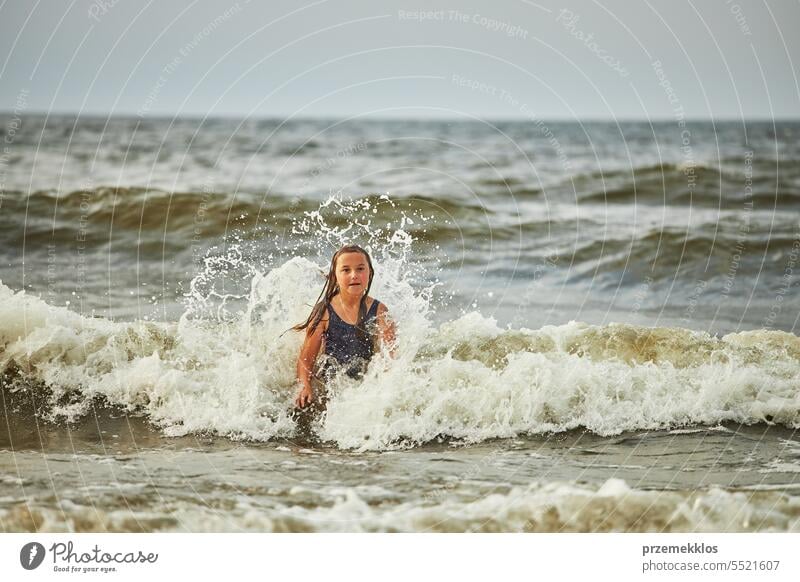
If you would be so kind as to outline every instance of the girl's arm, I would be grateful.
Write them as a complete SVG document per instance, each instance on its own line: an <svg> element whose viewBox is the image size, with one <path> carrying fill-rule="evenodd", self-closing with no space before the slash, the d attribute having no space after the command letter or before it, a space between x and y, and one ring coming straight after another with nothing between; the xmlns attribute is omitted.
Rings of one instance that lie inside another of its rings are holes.
<svg viewBox="0 0 800 582"><path fill-rule="evenodd" d="M396 358L396 328L394 322L389 315L387 307L381 302L378 307L376 316L378 327L381 346L388 346L389 353L392 358Z"/></svg>
<svg viewBox="0 0 800 582"><path fill-rule="evenodd" d="M295 401L296 405L301 408L309 404L313 401L314 395L311 381L313 370L323 339L323 334L327 326L328 319L326 314L312 334L308 330L311 328L307 328L304 342L300 352L297 364L297 377L302 386L300 392Z"/></svg>

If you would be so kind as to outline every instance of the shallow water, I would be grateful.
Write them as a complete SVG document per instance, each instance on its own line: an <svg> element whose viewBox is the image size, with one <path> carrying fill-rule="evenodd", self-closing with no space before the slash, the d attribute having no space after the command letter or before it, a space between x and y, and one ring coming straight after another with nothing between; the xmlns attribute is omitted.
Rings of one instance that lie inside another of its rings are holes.
<svg viewBox="0 0 800 582"><path fill-rule="evenodd" d="M0 501L0 523L5 531L367 531L799 531L800 527L800 442L795 431L763 425L731 425L683 430L626 433L608 439L583 431L489 441L467 447L435 442L409 450L358 453L304 442L238 443L211 437L164 439L139 419L122 416L112 420L104 410L96 424L92 419L73 427L41 425L13 443L2 442L3 495Z"/></svg>

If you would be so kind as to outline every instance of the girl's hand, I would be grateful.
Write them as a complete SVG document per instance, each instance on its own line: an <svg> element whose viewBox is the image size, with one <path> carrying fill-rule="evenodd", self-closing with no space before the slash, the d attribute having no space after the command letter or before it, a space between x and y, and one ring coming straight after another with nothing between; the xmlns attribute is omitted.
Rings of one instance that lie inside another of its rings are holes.
<svg viewBox="0 0 800 582"><path fill-rule="evenodd" d="M303 408L312 402L314 397L313 390L307 386L302 388L298 396L295 401L295 405L299 408Z"/></svg>

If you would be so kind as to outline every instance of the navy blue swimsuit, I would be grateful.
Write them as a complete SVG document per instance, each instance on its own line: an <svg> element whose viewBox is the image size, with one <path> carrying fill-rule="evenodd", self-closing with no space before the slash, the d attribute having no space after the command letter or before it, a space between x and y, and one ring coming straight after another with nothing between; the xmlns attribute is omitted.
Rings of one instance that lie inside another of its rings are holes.
<svg viewBox="0 0 800 582"><path fill-rule="evenodd" d="M343 321L329 303L328 307L329 319L327 329L324 333L326 358L320 369L319 375L325 380L342 369L351 378L360 378L366 370L367 365L373 354L376 319L379 300L373 300L363 323L364 337L359 337L356 326Z"/></svg>

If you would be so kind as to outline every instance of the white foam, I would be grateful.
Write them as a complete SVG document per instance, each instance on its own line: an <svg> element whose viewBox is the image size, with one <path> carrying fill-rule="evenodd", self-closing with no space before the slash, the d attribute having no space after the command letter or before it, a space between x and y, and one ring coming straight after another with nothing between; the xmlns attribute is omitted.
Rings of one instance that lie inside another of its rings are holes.
<svg viewBox="0 0 800 582"><path fill-rule="evenodd" d="M533 484L477 499L463 499L453 496L434 504L419 501L389 502L371 505L363 498L379 492L338 487L327 492L333 499L332 503L310 506L288 502L265 509L263 505L245 496L235 496L235 504L223 512L184 501L167 502L163 507L157 498L146 510L122 510L102 511L72 502L64 503L58 508L42 507L35 503L13 507L0 513L0 523L9 531L73 531L77 525L92 531L301 531L370 532L393 531L426 532L742 532L752 531L800 532L800 498L777 492L740 492L714 488L692 492L678 491L647 491L631 489L624 482L612 479L599 486L564 483ZM303 488L297 488L297 494L308 494Z"/></svg>
<svg viewBox="0 0 800 582"><path fill-rule="evenodd" d="M502 332L474 313L443 326L430 340L428 346L450 346L447 352L424 363L398 364L385 371L373 367L364 382L345 384L329 407L323 435L345 447L385 448L406 438L419 443L444 435L475 442L494 437L508 437L523 433L538 433L584 427L604 436L628 430L658 429L697 424L714 425L724 421L748 423L771 421L800 427L800 363L785 346L739 347L736 335L718 339L685 330L658 330L662 336L676 335L683 346L662 342L646 351L636 350L637 339L650 333L644 328L618 325L601 328L575 323L532 331ZM705 346L705 354L687 339ZM649 361L637 361L631 350ZM759 332L774 341L773 332Z"/></svg>

